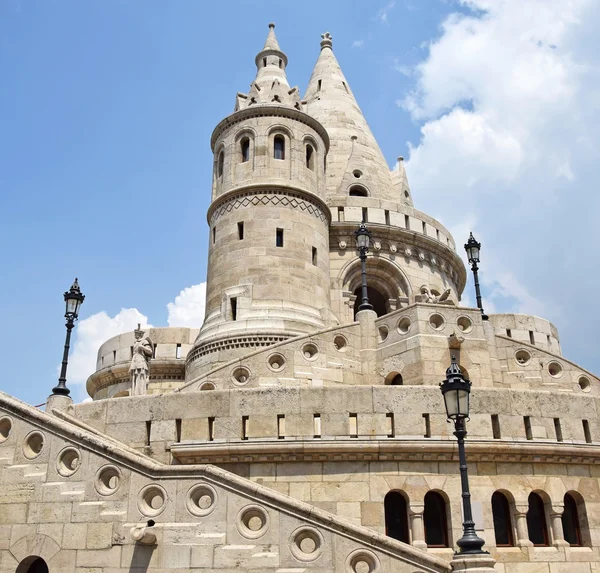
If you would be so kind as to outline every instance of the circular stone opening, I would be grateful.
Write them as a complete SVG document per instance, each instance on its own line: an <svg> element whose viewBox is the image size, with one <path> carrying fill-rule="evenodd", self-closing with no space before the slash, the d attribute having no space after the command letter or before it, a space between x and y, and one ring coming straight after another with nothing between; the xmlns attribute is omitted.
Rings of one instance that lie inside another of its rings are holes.
<svg viewBox="0 0 600 573"><path fill-rule="evenodd" d="M402 334L406 334L409 332L411 325L411 321L408 317L404 317L399 320L397 327L398 332Z"/></svg>
<svg viewBox="0 0 600 573"><path fill-rule="evenodd" d="M443 328L445 321L442 315L436 313L429 316L429 323L431 327L435 330L439 330Z"/></svg>
<svg viewBox="0 0 600 573"><path fill-rule="evenodd" d="M138 500L138 507L141 513L147 516L155 516L161 513L165 507L166 503L166 493L164 489L157 485L149 485L141 490Z"/></svg>
<svg viewBox="0 0 600 573"><path fill-rule="evenodd" d="M117 491L120 485L121 479L121 472L116 466L104 466L96 473L95 485L97 492L106 496L111 495Z"/></svg>
<svg viewBox="0 0 600 573"><path fill-rule="evenodd" d="M583 392L590 392L591 390L591 384L590 379L584 376L580 376L578 380L579 387L580 387Z"/></svg>
<svg viewBox="0 0 600 573"><path fill-rule="evenodd" d="M528 365L531 360L531 355L527 350L521 349L522 350L518 350L515 354L515 359L518 364L522 366Z"/></svg>
<svg viewBox="0 0 600 573"><path fill-rule="evenodd" d="M282 370L284 366L286 361L283 355L279 354L280 353L276 353L269 356L268 360L268 364L271 370L277 372Z"/></svg>
<svg viewBox="0 0 600 573"><path fill-rule="evenodd" d="M12 421L9 417L0 418L0 443L6 441L9 437L11 433L12 429Z"/></svg>
<svg viewBox="0 0 600 573"><path fill-rule="evenodd" d="M468 333L472 331L473 325L471 319L465 316L462 316L457 319L457 325L459 330L464 333Z"/></svg>
<svg viewBox="0 0 600 573"><path fill-rule="evenodd" d="M242 385L246 384L249 380L250 376L250 371L245 367L241 366L234 369L232 373L232 379L235 384Z"/></svg>
<svg viewBox="0 0 600 573"><path fill-rule="evenodd" d="M347 341L345 337L341 335L336 335L333 342L335 349L341 352L345 352L347 349Z"/></svg>
<svg viewBox="0 0 600 573"><path fill-rule="evenodd" d="M355 553L350 555L347 562L347 569L349 573L374 573L380 570L376 557L373 555L364 551L358 551Z"/></svg>
<svg viewBox="0 0 600 573"><path fill-rule="evenodd" d="M316 559L321 555L324 542L323 538L319 531L308 527L304 527L295 531L291 537L291 549L292 553L298 560L305 561L312 561Z"/></svg>
<svg viewBox="0 0 600 573"><path fill-rule="evenodd" d="M548 366L548 371L551 376L557 378L561 376L563 371L562 365L560 363L556 362L551 362Z"/></svg>
<svg viewBox="0 0 600 573"><path fill-rule="evenodd" d="M32 459L38 456L41 452L43 448L44 444L44 439L43 435L39 432L31 432L25 439L23 450L25 457Z"/></svg>
<svg viewBox="0 0 600 573"><path fill-rule="evenodd" d="M79 469L81 462L81 454L76 448L66 448L59 454L57 468L58 473L63 476L71 476Z"/></svg>
<svg viewBox="0 0 600 573"><path fill-rule="evenodd" d="M186 503L186 507L191 514L198 516L205 516L211 513L214 509L217 496L216 491L210 486L203 484L199 484L191 488L188 493Z"/></svg>
<svg viewBox="0 0 600 573"><path fill-rule="evenodd" d="M319 351L316 345L312 343L308 343L303 346L302 351L303 356L308 360L312 360L316 359Z"/></svg>
<svg viewBox="0 0 600 573"><path fill-rule="evenodd" d="M353 174L355 178L360 178L362 176L362 172L359 170L355 170L354 169Z"/></svg>
<svg viewBox="0 0 600 573"><path fill-rule="evenodd" d="M389 334L388 327L384 325L378 327L378 335L379 343L383 342L387 339Z"/></svg>
<svg viewBox="0 0 600 573"><path fill-rule="evenodd" d="M238 530L244 537L254 539L258 538L265 534L268 528L269 519L268 515L262 507L258 506L248 506L243 508L238 515Z"/></svg>

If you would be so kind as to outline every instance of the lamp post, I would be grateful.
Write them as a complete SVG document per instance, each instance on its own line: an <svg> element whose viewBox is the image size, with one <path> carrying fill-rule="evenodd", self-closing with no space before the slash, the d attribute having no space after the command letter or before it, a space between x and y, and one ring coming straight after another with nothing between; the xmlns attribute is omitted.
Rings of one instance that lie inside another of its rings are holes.
<svg viewBox="0 0 600 573"><path fill-rule="evenodd" d="M362 301L359 307L359 311L366 310L372 310L373 306L369 303L366 278L366 261L371 237L371 233L367 228L363 221L355 232L355 236L357 244L357 248L361 262L361 273L362 295Z"/></svg>
<svg viewBox="0 0 600 573"><path fill-rule="evenodd" d="M476 293L476 297L477 305L482 314L482 320L488 320L488 316L483 311L478 274L479 267L478 267L481 244L477 242L471 231L468 241L464 246L467 253L469 263L471 264L471 268L474 276L474 281Z"/></svg>
<svg viewBox="0 0 600 573"><path fill-rule="evenodd" d="M457 438L458 443L459 461L461 479L463 510L463 537L456 542L460 549L458 555L473 554L487 554L482 549L485 541L478 537L475 531L475 525L473 521L464 441L467 434L465 421L469 416L469 398L471 386L471 382L465 379L456 361L456 357L452 354L450 367L446 370L446 378L440 385L441 390L444 400L448 420L454 421L455 430L454 434Z"/></svg>
<svg viewBox="0 0 600 573"><path fill-rule="evenodd" d="M85 298L85 296L81 293L77 278L76 278L70 289L64 293L64 298L66 306L65 316L66 320L66 328L67 330L60 376L58 380L58 385L52 389L52 395L57 395L68 396L71 392L66 386L66 377L71 334L75 322L78 318L79 309Z"/></svg>

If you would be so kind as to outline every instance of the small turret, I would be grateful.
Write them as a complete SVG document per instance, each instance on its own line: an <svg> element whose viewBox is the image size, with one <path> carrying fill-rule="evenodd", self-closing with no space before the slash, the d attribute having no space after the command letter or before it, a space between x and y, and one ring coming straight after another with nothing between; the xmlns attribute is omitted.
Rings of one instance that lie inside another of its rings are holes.
<svg viewBox="0 0 600 573"><path fill-rule="evenodd" d="M274 30L275 24L270 22L268 35L263 49L257 54L255 61L257 68L257 75L251 86L248 94L238 93L237 95L235 111L247 108L252 105L263 104L286 105L298 109L302 109L298 87L290 88L286 75L285 69L288 61L286 54L280 48Z"/></svg>

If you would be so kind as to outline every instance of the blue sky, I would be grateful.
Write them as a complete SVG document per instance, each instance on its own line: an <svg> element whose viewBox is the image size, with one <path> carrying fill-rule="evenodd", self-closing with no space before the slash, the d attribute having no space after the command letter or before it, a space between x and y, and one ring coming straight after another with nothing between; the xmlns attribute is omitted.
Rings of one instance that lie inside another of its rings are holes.
<svg viewBox="0 0 600 573"><path fill-rule="evenodd" d="M301 3L266 1L207 2L6 0L0 4L0 246L4 267L0 289L3 323L0 333L4 373L1 389L33 404L43 403L55 382L64 339L62 294L77 275L86 298L80 318L90 320L77 338L79 347L71 375L76 400L85 397L82 385L96 342L143 316L153 325L194 323L206 270L206 212L209 202L212 159L208 140L215 125L233 110L236 91L246 91L255 74L254 57L263 45L270 21L276 22L279 43L289 57L288 80L304 91L319 50L320 34L328 30L334 37L334 50L390 166L400 154L405 156L416 207L435 216L453 230L460 245L472 227L484 244L482 274L488 310L530 312L553 320L561 331L564 354L588 369L599 371L596 295L599 291L596 168L599 150L597 6L590 0L576 0L567 7L555 0L486 0L306 1ZM468 285L466 303L474 300Z"/></svg>

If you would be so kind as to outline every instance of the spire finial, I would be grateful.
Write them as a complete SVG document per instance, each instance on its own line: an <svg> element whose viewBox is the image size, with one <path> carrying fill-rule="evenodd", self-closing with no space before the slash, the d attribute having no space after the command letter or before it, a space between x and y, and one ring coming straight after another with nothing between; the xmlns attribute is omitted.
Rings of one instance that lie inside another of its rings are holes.
<svg viewBox="0 0 600 573"><path fill-rule="evenodd" d="M268 26L270 29L274 29L275 27L275 23L271 22L268 25Z"/></svg>
<svg viewBox="0 0 600 573"><path fill-rule="evenodd" d="M322 39L320 43L321 47L322 50L326 47L332 48L332 37L330 33L326 32L320 35Z"/></svg>

